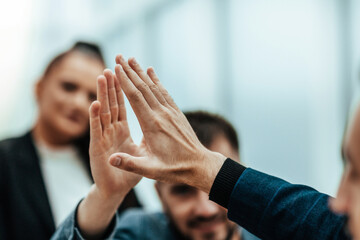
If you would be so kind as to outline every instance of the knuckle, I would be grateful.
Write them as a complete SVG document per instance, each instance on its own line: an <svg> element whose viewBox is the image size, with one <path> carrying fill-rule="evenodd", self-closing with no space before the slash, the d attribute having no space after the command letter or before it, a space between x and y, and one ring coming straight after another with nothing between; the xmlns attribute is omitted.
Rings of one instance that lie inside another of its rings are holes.
<svg viewBox="0 0 360 240"><path fill-rule="evenodd" d="M117 107L117 100L114 98L110 98L109 101L110 106L113 108Z"/></svg>
<svg viewBox="0 0 360 240"><path fill-rule="evenodd" d="M115 104L110 107L111 111L117 111L118 110L118 106L119 105Z"/></svg>
<svg viewBox="0 0 360 240"><path fill-rule="evenodd" d="M137 87L140 91L144 91L148 89L149 88L147 84L144 82L142 82L138 84Z"/></svg>
<svg viewBox="0 0 360 240"><path fill-rule="evenodd" d="M155 120L154 118L154 124L157 129L162 129L163 128L162 125L161 119L160 121L157 117Z"/></svg>
<svg viewBox="0 0 360 240"><path fill-rule="evenodd" d="M159 79L155 76L152 76L151 80L152 78L152 80L155 84L159 84L160 83Z"/></svg>
<svg viewBox="0 0 360 240"><path fill-rule="evenodd" d="M129 96L130 98L136 101L138 101L143 97L141 92L139 90L135 90L133 91L129 94Z"/></svg>
<svg viewBox="0 0 360 240"><path fill-rule="evenodd" d="M119 107L115 106L111 108L111 114L113 119L116 119L118 114L118 108Z"/></svg>
<svg viewBox="0 0 360 240"><path fill-rule="evenodd" d="M150 87L150 90L154 92L155 90L156 92L159 91L158 87L154 84L150 84L149 89Z"/></svg>
<svg viewBox="0 0 360 240"><path fill-rule="evenodd" d="M154 121L154 123L156 131L160 131L160 132L164 133L169 131L168 126L167 128L164 124L164 123L165 122L160 119L156 118Z"/></svg>
<svg viewBox="0 0 360 240"><path fill-rule="evenodd" d="M104 123L107 123L111 121L111 113L109 112L105 112L107 113L102 113L101 116L101 118Z"/></svg>
<svg viewBox="0 0 360 240"><path fill-rule="evenodd" d="M126 64L122 66L125 71L125 72L129 72L133 70L132 69L128 64Z"/></svg>
<svg viewBox="0 0 360 240"><path fill-rule="evenodd" d="M163 113L164 118L169 119L173 118L172 117L172 113L167 109L164 109L162 115Z"/></svg>
<svg viewBox="0 0 360 240"><path fill-rule="evenodd" d="M124 166L126 170L130 171L134 171L136 170L136 166L134 161L132 159L128 159L125 164L125 166Z"/></svg>
<svg viewBox="0 0 360 240"><path fill-rule="evenodd" d="M105 111L107 112L102 112L101 115L101 117L107 117L111 115L110 111Z"/></svg>

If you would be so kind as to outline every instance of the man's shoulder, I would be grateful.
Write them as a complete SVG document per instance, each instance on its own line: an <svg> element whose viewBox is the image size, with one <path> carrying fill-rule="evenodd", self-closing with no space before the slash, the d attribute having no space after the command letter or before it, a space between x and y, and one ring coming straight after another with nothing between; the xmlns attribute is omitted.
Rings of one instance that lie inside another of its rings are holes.
<svg viewBox="0 0 360 240"><path fill-rule="evenodd" d="M168 220L165 214L161 212L150 213L140 209L131 209L126 211L118 217L118 219L116 227L116 231L115 235L122 236L124 233L132 239L153 239L154 236L157 236L157 239L171 239L172 234L169 227Z"/></svg>
<svg viewBox="0 0 360 240"><path fill-rule="evenodd" d="M165 227L167 226L168 222L167 218L165 214L161 212L147 212L142 209L129 209L122 214L119 219L119 223L125 224L138 225L144 225L153 224Z"/></svg>
<svg viewBox="0 0 360 240"><path fill-rule="evenodd" d="M241 229L241 236L242 238L240 239L245 240L260 240L262 239L258 238L257 237L246 230L245 229Z"/></svg>
<svg viewBox="0 0 360 240"><path fill-rule="evenodd" d="M145 209L139 208L131 208L127 210L122 214L121 213L120 217L132 217L149 218L154 218L152 217L159 218L166 218L165 214L164 213L159 211L157 212L150 212L143 210Z"/></svg>

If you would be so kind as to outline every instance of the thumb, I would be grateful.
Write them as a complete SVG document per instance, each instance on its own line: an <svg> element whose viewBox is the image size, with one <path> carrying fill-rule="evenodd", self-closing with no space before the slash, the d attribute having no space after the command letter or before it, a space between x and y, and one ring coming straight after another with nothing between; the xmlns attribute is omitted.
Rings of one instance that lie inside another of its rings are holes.
<svg viewBox="0 0 360 240"><path fill-rule="evenodd" d="M109 163L113 166L127 171L138 174L143 176L148 175L148 167L146 163L150 163L146 159L148 158L146 157L135 157L125 153L115 153L110 156Z"/></svg>

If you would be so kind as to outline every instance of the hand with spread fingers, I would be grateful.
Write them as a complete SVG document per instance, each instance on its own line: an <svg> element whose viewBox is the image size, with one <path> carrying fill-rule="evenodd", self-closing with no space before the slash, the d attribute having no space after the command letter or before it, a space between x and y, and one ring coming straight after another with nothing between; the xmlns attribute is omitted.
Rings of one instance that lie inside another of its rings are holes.
<svg viewBox="0 0 360 240"><path fill-rule="evenodd" d="M120 151L128 153L135 156L144 156L145 143L144 140L140 146L135 145L131 137L127 120L123 94L119 82L110 70L105 70L103 75L98 77L97 82L97 101L94 101L90 107L90 151L89 149L91 170L95 183L87 197L80 203L78 210L78 224L85 237L99 237L105 231L119 206L128 192L140 181L141 176L136 174L125 171L120 171L114 168L109 164L108 160L112 153Z"/></svg>
<svg viewBox="0 0 360 240"><path fill-rule="evenodd" d="M151 67L145 73L133 57L126 62L120 54L116 58L117 64L115 68L116 76L137 117L146 141L146 152L145 156L139 157L129 153L120 152L112 155L110 161L113 166L154 179L167 182L175 182L184 183L198 188L208 193L214 180L226 157L218 153L212 152L205 148L199 141L187 120L160 82L153 69Z"/></svg>
<svg viewBox="0 0 360 240"><path fill-rule="evenodd" d="M140 176L123 171L117 171L110 166L107 161L111 154L118 151L141 157L145 153L144 142L138 147L131 138L127 120L123 94L119 83L113 73L109 70L104 70L104 76L98 76L98 100L93 103L90 108L90 161L92 172L96 185L104 196L112 195L120 189L125 187L130 190L139 182Z"/></svg>

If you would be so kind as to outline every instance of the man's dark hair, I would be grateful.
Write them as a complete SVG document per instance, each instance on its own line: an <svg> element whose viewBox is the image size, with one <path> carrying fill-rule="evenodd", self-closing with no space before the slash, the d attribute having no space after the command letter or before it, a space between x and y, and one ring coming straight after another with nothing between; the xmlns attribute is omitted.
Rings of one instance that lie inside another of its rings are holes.
<svg viewBox="0 0 360 240"><path fill-rule="evenodd" d="M215 139L219 136L224 136L229 142L234 149L239 153L239 143L238 139L237 134L233 126L225 119L221 116L216 114L209 113L204 111L193 111L191 112L186 112L184 113L186 117L196 134L198 138L203 145L208 148Z"/></svg>

